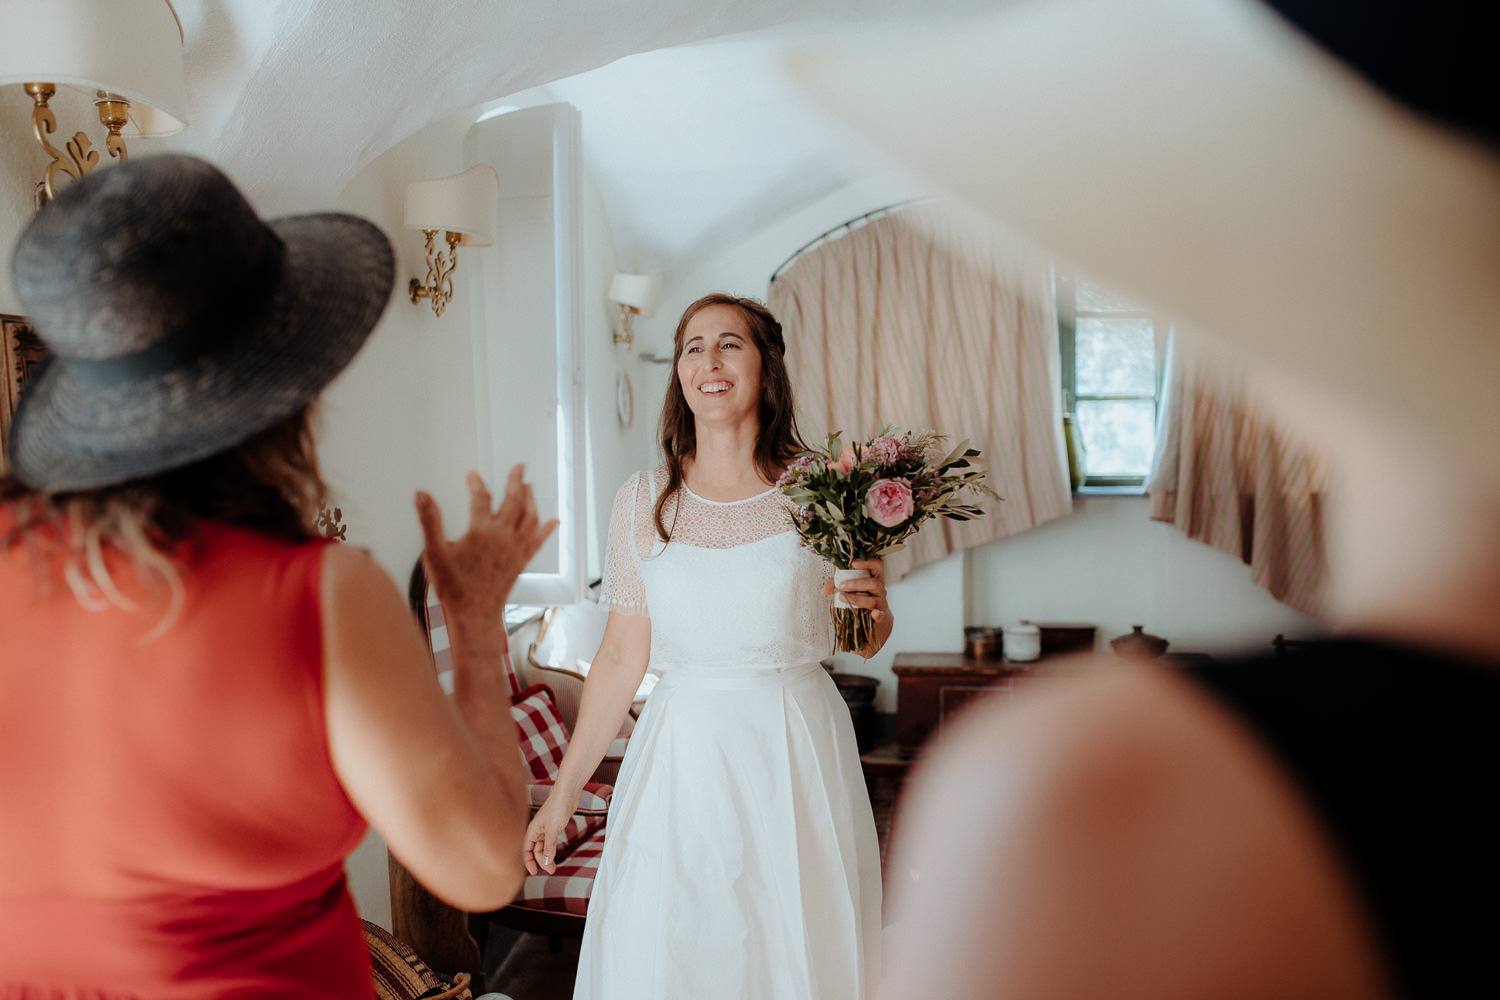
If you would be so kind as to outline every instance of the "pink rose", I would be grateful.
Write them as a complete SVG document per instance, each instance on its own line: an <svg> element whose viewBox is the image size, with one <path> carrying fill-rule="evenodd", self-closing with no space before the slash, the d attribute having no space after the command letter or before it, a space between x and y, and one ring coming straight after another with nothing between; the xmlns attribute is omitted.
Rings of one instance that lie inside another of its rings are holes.
<svg viewBox="0 0 1500 1000"><path fill-rule="evenodd" d="M907 483L900 479L882 479L874 483L867 493L866 500L867 511L875 522L885 527L896 527L911 517L914 509L911 490Z"/></svg>
<svg viewBox="0 0 1500 1000"><path fill-rule="evenodd" d="M900 440L888 437L878 437L870 442L869 449L876 457L881 466L888 466L894 464L901 455L902 447Z"/></svg>
<svg viewBox="0 0 1500 1000"><path fill-rule="evenodd" d="M830 468L841 474L847 475L854 469L857 464L857 460L854 451L851 447L847 446L843 448L839 458Z"/></svg>

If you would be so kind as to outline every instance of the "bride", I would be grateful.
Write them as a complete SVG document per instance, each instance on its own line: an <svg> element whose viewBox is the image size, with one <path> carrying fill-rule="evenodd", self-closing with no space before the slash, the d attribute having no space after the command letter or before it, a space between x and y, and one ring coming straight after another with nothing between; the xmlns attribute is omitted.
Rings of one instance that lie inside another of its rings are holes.
<svg viewBox="0 0 1500 1000"><path fill-rule="evenodd" d="M878 848L849 713L819 660L829 650L831 567L799 545L775 481L800 447L780 324L754 300L713 293L687 307L674 336L674 370L661 419L662 466L635 474L619 489L612 512L602 601L611 613L585 687L578 722L554 789L531 823L524 842L528 870L552 872L555 841L578 804L580 790L618 731L649 662L663 674L634 730L618 781L580 954L574 1000L757 998L822 1000L866 997L878 972L881 894ZM870 656L888 639L892 625L880 560L856 563L872 575L840 585L852 604L873 610L877 634Z"/></svg>

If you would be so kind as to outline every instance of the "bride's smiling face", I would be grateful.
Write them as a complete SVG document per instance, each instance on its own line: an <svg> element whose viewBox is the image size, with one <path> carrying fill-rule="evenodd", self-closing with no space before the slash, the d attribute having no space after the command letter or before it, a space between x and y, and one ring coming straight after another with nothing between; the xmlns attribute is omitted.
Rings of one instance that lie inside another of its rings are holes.
<svg viewBox="0 0 1500 1000"><path fill-rule="evenodd" d="M682 391L697 423L724 424L758 420L762 380L762 359L746 319L740 309L727 305L712 305L702 309L692 316L684 329L677 371Z"/></svg>

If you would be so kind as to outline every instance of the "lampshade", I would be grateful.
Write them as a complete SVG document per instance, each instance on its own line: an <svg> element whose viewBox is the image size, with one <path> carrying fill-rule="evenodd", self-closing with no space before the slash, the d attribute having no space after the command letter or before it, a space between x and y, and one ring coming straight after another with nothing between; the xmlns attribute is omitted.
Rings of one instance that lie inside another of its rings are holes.
<svg viewBox="0 0 1500 1000"><path fill-rule="evenodd" d="M0 2L0 84L46 83L86 90L91 97L100 89L130 101L130 123L124 130L127 135L165 135L180 131L187 126L182 29L169 0L47 0L41 3Z"/></svg>
<svg viewBox="0 0 1500 1000"><path fill-rule="evenodd" d="M663 283L663 273L658 271L648 275L617 273L613 276L608 294L609 301L631 307L641 315L647 317L653 316Z"/></svg>
<svg viewBox="0 0 1500 1000"><path fill-rule="evenodd" d="M499 194L499 177L495 169L487 164L479 164L459 174L444 178L407 182L406 191L405 226L410 229L438 230L459 234L459 245L490 246L494 242Z"/></svg>

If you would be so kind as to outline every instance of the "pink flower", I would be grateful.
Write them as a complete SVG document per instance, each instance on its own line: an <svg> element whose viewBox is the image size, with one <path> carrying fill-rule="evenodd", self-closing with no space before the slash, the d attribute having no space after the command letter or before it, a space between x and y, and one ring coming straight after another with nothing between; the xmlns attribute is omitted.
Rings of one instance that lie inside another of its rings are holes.
<svg viewBox="0 0 1500 1000"><path fill-rule="evenodd" d="M854 450L847 446L843 448L839 458L834 464L830 466L832 470L844 475L850 474L858 463Z"/></svg>
<svg viewBox="0 0 1500 1000"><path fill-rule="evenodd" d="M901 455L902 445L900 441L894 438L886 437L877 437L870 442L869 451L874 454L881 466L889 466L895 463Z"/></svg>
<svg viewBox="0 0 1500 1000"><path fill-rule="evenodd" d="M875 482L866 494L866 506L871 518L883 527L896 527L911 517L914 509L911 490L907 483L900 479L883 479Z"/></svg>

